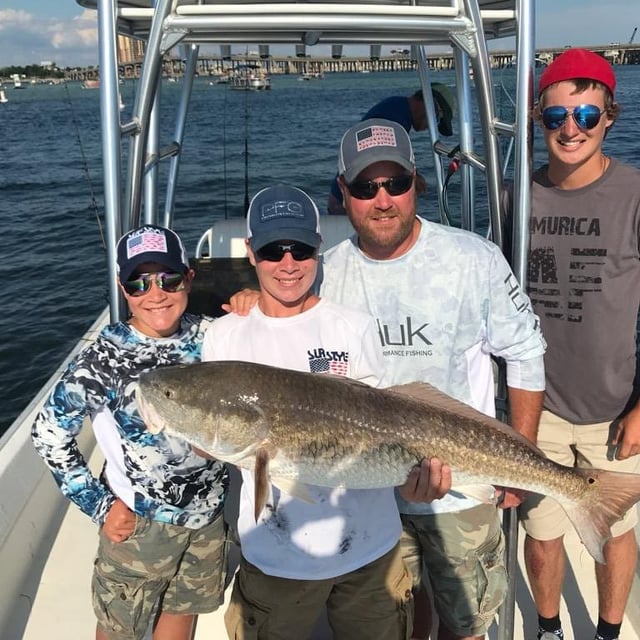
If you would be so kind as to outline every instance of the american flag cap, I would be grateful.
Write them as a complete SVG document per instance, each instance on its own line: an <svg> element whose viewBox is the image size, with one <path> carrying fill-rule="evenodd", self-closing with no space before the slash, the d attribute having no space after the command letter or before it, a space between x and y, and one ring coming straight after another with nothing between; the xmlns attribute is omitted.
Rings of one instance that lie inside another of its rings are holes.
<svg viewBox="0 0 640 640"><path fill-rule="evenodd" d="M411 173L415 172L415 159L409 135L401 125L389 120L378 118L372 118L358 123L353 126L343 135L340 146L338 165L338 174L343 176L347 183L351 183L364 170L371 165L378 162L393 162L399 165Z"/></svg>
<svg viewBox="0 0 640 640"><path fill-rule="evenodd" d="M188 256L180 238L173 230L155 225L145 224L124 234L117 243L117 263L119 279L123 282L129 279L139 265L146 263L158 263L169 270L181 273L189 268Z"/></svg>

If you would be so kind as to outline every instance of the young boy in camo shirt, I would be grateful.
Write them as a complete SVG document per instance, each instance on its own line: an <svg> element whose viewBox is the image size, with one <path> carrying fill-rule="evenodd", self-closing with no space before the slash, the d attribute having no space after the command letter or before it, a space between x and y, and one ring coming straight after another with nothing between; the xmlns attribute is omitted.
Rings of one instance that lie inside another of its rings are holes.
<svg viewBox="0 0 640 640"><path fill-rule="evenodd" d="M229 480L223 464L197 456L188 444L172 436L148 433L133 399L139 375L156 367L200 361L202 339L211 319L185 313L193 275L182 242L172 230L147 224L124 235L117 245L118 282L129 306L130 319L107 326L95 341L70 363L37 417L32 430L33 443L63 492L100 527L99 546L92 581L93 604L97 620L96 640L142 640L153 622L153 640L190 640L196 615L215 610L223 600L225 529L221 512ZM102 474L96 479L78 448L77 438L86 417L90 419L98 442L106 460Z"/></svg>

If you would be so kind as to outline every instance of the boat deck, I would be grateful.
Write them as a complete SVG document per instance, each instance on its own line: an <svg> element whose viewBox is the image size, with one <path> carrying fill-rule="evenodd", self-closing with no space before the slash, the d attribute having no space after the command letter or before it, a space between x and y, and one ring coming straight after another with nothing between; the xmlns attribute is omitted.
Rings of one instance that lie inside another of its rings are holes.
<svg viewBox="0 0 640 640"><path fill-rule="evenodd" d="M67 512L42 575L22 640L39 640L45 636L49 640L66 640L92 637L95 627L90 595L90 585L93 560L97 544L97 529L93 523L72 505ZM593 561L574 534L567 538L569 569L566 578L561 615L564 625L566 640L590 640L594 634L594 620L597 612ZM517 585L514 640L534 640L536 631L536 617L522 562L522 534L519 538L519 561L516 577ZM621 637L625 640L636 640L640 638L640 611L637 604L640 600L640 565L637 570L627 614L622 628ZM226 637L223 621L224 606L217 611L199 618L194 640L212 640ZM325 621L320 619L311 640L330 640L332 635ZM96 450L91 459L92 468L98 469L102 462L100 453ZM493 624L488 636L490 640L497 639L497 624ZM232 568L236 564L238 553L235 547L230 556Z"/></svg>

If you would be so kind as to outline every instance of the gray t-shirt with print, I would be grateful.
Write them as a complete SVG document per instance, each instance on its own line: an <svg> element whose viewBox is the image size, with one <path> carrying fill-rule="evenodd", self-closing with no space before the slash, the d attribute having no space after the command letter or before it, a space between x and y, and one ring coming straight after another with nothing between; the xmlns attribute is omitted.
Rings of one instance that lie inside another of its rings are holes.
<svg viewBox="0 0 640 640"><path fill-rule="evenodd" d="M532 195L531 236L528 281L530 299L539 318L548 347L545 356L546 385L545 408L573 423L590 424L612 420L621 414L631 400L636 366L636 322L640 297L640 171L612 160L608 169L602 177L586 187L574 190L562 190L549 183L545 165L534 174Z"/></svg>

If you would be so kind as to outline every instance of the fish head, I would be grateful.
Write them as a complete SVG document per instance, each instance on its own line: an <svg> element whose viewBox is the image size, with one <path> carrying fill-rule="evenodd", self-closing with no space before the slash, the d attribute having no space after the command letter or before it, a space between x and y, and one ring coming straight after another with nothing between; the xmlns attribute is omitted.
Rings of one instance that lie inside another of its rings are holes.
<svg viewBox="0 0 640 640"><path fill-rule="evenodd" d="M163 432L183 439L216 459L248 468L253 466L253 456L256 450L268 442L268 423L256 393L248 392L233 384L233 378L225 375L227 367L215 367L224 363L208 362L159 368L140 375L136 392L136 400L139 411L149 431L153 433Z"/></svg>

